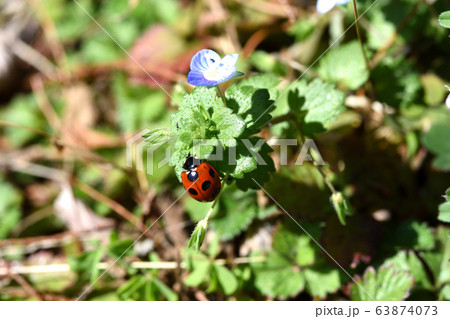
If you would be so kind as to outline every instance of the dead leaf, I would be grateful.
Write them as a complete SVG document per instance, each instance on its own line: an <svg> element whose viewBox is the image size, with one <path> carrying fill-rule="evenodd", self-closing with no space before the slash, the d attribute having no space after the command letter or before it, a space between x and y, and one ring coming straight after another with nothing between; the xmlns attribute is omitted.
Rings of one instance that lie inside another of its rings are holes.
<svg viewBox="0 0 450 319"><path fill-rule="evenodd" d="M69 230L75 233L86 232L103 228L112 227L114 223L112 219L102 217L97 215L80 200L75 198L70 185L68 184L62 184L62 189L54 204L55 213L67 226Z"/></svg>
<svg viewBox="0 0 450 319"><path fill-rule="evenodd" d="M106 134L95 131L92 127L96 124L99 114L98 110L95 105L92 94L88 86L83 83L78 83L64 90L64 94L66 105L63 115L62 121L61 136L64 141L76 147L90 149L105 147L115 147L123 144L121 141Z"/></svg>

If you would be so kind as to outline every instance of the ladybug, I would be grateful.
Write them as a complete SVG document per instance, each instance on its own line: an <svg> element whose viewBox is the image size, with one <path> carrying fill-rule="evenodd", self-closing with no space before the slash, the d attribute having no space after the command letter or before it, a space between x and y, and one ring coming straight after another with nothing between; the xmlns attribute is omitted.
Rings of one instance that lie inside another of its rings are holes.
<svg viewBox="0 0 450 319"><path fill-rule="evenodd" d="M182 169L186 170L181 173L181 177L184 187L191 197L202 202L211 202L217 197L221 189L221 180L216 170L209 164L190 155L188 155Z"/></svg>

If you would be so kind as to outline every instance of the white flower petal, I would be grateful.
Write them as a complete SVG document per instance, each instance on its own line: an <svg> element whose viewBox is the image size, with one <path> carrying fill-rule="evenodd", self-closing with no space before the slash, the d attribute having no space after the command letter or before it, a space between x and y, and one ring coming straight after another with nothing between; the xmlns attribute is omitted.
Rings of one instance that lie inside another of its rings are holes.
<svg viewBox="0 0 450 319"><path fill-rule="evenodd" d="M199 70L203 71L206 70L212 65L216 63L221 60L220 57L215 51L207 49L204 49L198 52L197 52L191 60L190 66L191 70Z"/></svg>
<svg viewBox="0 0 450 319"><path fill-rule="evenodd" d="M331 10L336 4L336 0L318 0L317 3L316 7L318 12L322 14L323 14Z"/></svg>
<svg viewBox="0 0 450 319"><path fill-rule="evenodd" d="M230 67L235 65L238 59L239 54L237 53L232 53L227 55L222 59L221 63L223 63L225 65L231 66Z"/></svg>

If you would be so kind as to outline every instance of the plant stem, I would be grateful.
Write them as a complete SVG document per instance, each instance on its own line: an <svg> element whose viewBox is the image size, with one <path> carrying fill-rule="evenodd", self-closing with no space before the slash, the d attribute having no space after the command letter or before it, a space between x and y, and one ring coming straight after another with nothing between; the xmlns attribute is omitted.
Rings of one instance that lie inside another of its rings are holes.
<svg viewBox="0 0 450 319"><path fill-rule="evenodd" d="M229 173L227 173L222 182L222 185L220 193L218 195L214 201L210 209L205 217L202 221L203 221L207 223L209 220L210 216L216 205L217 204L220 197L222 193L227 179L228 179L229 175Z"/></svg>
<svg viewBox="0 0 450 319"><path fill-rule="evenodd" d="M269 125L274 125L279 123L286 122L293 119L293 114L290 112L287 113L273 118L266 124Z"/></svg>
<svg viewBox="0 0 450 319"><path fill-rule="evenodd" d="M356 0L353 0L355 22L355 24L357 35L361 48L364 58L366 65L368 71L370 71L370 64L366 54L362 40L360 33L358 20L359 20L358 12L356 2Z"/></svg>
<svg viewBox="0 0 450 319"><path fill-rule="evenodd" d="M226 101L224 96L218 84L216 87L216 88L219 94L219 95L221 98L224 104L225 107L226 105Z"/></svg>
<svg viewBox="0 0 450 319"><path fill-rule="evenodd" d="M326 175L321 166L315 165L319 172L323 178L326 184L330 190L333 194L336 194L337 192L335 188Z"/></svg>

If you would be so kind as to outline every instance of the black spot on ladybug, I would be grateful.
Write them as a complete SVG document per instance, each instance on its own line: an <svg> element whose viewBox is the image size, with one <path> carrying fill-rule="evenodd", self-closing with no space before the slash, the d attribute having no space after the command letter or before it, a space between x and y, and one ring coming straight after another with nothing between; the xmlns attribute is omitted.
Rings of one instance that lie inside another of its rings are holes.
<svg viewBox="0 0 450 319"><path fill-rule="evenodd" d="M193 182L198 179L198 173L196 171L192 171L188 173L187 176L188 180L192 182Z"/></svg>
<svg viewBox="0 0 450 319"><path fill-rule="evenodd" d="M209 171L210 176L213 178L215 177L215 175L214 170L210 168Z"/></svg>
<svg viewBox="0 0 450 319"><path fill-rule="evenodd" d="M204 191L206 191L211 186L211 182L210 181L206 181L202 183L202 186L201 186Z"/></svg>
<svg viewBox="0 0 450 319"><path fill-rule="evenodd" d="M214 191L212 196L213 196L214 199L220 192L220 188L216 188Z"/></svg>
<svg viewBox="0 0 450 319"><path fill-rule="evenodd" d="M198 192L194 189L190 188L189 191L189 193L196 196L197 194L198 196Z"/></svg>

